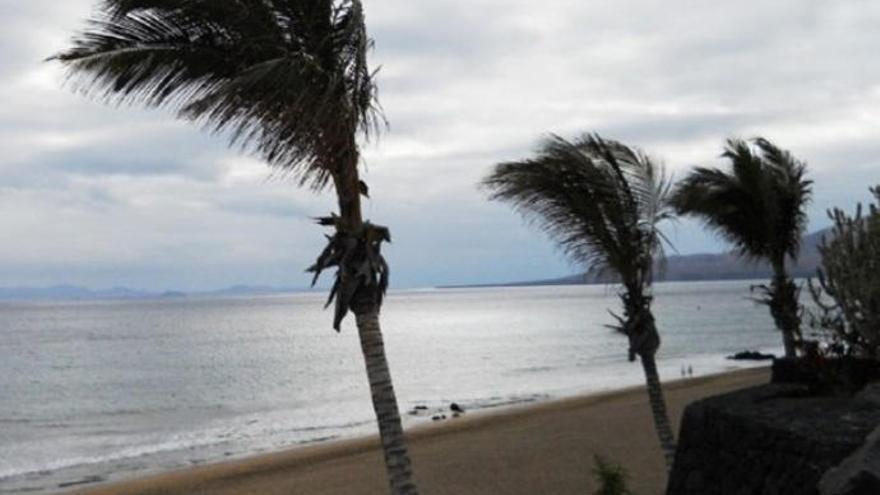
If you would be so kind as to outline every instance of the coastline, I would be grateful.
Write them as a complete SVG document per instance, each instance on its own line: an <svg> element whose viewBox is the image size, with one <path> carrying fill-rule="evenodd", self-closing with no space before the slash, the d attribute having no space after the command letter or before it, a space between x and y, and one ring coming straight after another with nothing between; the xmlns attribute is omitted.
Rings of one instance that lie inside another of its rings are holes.
<svg viewBox="0 0 880 495"><path fill-rule="evenodd" d="M525 494L530 493L579 494L588 493L592 486L592 454L599 454L621 464L629 471L633 490L646 495L662 492L667 477L654 433L644 387L636 386L610 391L475 412L456 419L413 426L407 430L417 478L423 493L492 493ZM166 472L137 479L98 485L72 487L59 492L74 495L191 494L347 494L382 493L386 491L383 465L377 437L371 436L334 441L231 461ZM693 400L768 381L769 368L761 367L666 382L664 386L676 431L684 406Z"/></svg>

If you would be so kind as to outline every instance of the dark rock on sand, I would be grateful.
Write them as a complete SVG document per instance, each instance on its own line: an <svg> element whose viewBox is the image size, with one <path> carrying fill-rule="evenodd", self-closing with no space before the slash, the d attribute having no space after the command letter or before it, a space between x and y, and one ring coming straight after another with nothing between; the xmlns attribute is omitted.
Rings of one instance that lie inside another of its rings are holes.
<svg viewBox="0 0 880 495"><path fill-rule="evenodd" d="M452 403L450 406L450 410L457 413L462 413L464 412L463 408L456 403Z"/></svg>
<svg viewBox="0 0 880 495"><path fill-rule="evenodd" d="M767 360L771 360L776 357L772 354L765 354L758 351L743 351L726 357L730 360L753 360L758 361Z"/></svg>
<svg viewBox="0 0 880 495"><path fill-rule="evenodd" d="M107 480L100 476L89 476L79 480L60 483L58 484L58 488L67 488L82 485L102 482Z"/></svg>

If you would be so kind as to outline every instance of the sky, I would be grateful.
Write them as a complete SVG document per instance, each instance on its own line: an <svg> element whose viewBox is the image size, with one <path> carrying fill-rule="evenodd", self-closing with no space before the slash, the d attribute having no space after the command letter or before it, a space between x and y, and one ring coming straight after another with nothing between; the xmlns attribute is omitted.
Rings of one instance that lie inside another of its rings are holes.
<svg viewBox="0 0 880 495"><path fill-rule="evenodd" d="M880 3L875 0L743 0L736 2L626 0L365 0L368 30L377 43L370 62L379 68L379 97L391 126L378 142L365 145L365 176L373 197L364 207L369 220L391 227L394 243L386 248L395 288L543 279L578 272L541 233L502 204L488 202L476 184L497 162L527 158L548 132L570 137L592 131L642 148L680 178L694 165L724 166L718 157L726 137L766 136L808 163L815 193L810 209L811 231L826 226L825 209L836 205L848 209L869 198L867 187L880 182ZM95 6L94 0L0 0L0 286L43 286L67 283L102 288L121 285L152 290L206 290L238 284L304 287L309 281L304 271L324 246L323 232L309 220L336 208L331 191L318 194L271 175L266 165L162 111L107 107L70 90L59 67L43 59L64 48ZM665 226L679 254L723 251L726 247L691 220Z"/></svg>

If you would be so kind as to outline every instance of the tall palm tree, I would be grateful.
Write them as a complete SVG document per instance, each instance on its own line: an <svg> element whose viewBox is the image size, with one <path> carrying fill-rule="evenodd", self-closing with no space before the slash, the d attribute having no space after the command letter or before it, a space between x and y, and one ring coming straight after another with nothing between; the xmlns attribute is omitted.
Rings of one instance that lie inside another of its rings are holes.
<svg viewBox="0 0 880 495"><path fill-rule="evenodd" d="M655 426L667 464L671 465L675 450L674 439L656 365L655 357L660 345L660 338L651 309L654 259L663 257L663 237L657 223L672 217L665 201L671 187L661 168L645 154L615 141L605 140L597 135L584 135L570 142L558 136L551 136L542 143L536 156L525 160L498 164L481 184L492 192L489 198L510 203L527 218L538 222L572 259L583 264L590 273L615 277L623 286L619 294L623 304L623 316L615 316L620 324L615 328L629 338L629 360L640 358L644 372Z"/></svg>
<svg viewBox="0 0 880 495"><path fill-rule="evenodd" d="M355 316L393 494L416 494L408 455L383 344L378 315L388 280L388 268L380 252L380 243L391 240L387 228L370 224L362 219L360 195L367 191L359 176L360 139L368 139L385 124L377 104L374 74L368 67L367 54L373 43L366 33L362 3L358 0L102 0L88 27L73 40L72 47L52 57L64 65L80 90L107 102L173 109L181 117L227 137L230 143L258 155L270 165L319 192L332 184L338 197L339 213L318 220L320 224L335 229L326 249L310 269L317 277L325 268L338 268L329 303L336 299L335 330L350 310Z"/></svg>
<svg viewBox="0 0 880 495"><path fill-rule="evenodd" d="M764 138L756 138L749 142L739 139L728 139L723 156L730 161L730 171L698 167L679 183L673 195L672 203L679 214L698 217L712 230L736 247L740 255L755 261L761 260L769 262L774 273L770 286L761 286L766 296L762 301L768 305L776 326L782 333L786 356L794 358L801 335L800 325L799 290L789 275L786 266L786 258L797 259L807 222L806 207L812 195L812 181L805 179L806 164L798 160L789 152L779 148Z"/></svg>

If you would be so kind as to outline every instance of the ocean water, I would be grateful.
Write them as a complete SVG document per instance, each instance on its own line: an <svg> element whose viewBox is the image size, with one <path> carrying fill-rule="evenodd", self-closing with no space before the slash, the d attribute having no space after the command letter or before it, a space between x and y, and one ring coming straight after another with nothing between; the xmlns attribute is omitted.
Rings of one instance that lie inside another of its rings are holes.
<svg viewBox="0 0 880 495"><path fill-rule="evenodd" d="M0 304L0 493L51 493L96 482L135 477L159 471L375 432L367 382L353 320L347 319L340 335L331 330L331 314L322 310L323 292L281 296L214 299ZM612 389L643 383L641 366L626 361L627 340L603 326L613 321L606 309L619 307L614 288L598 286L396 291L390 294L381 315L389 360L406 425L430 420L430 415L454 402L473 410ZM658 284L655 288L655 312L663 340L658 359L663 380L679 379L682 366L691 366L697 376L756 364L725 360L724 355L749 348L780 353L780 340L766 309L749 300L749 281ZM428 413L407 414L419 404L429 407Z"/></svg>

